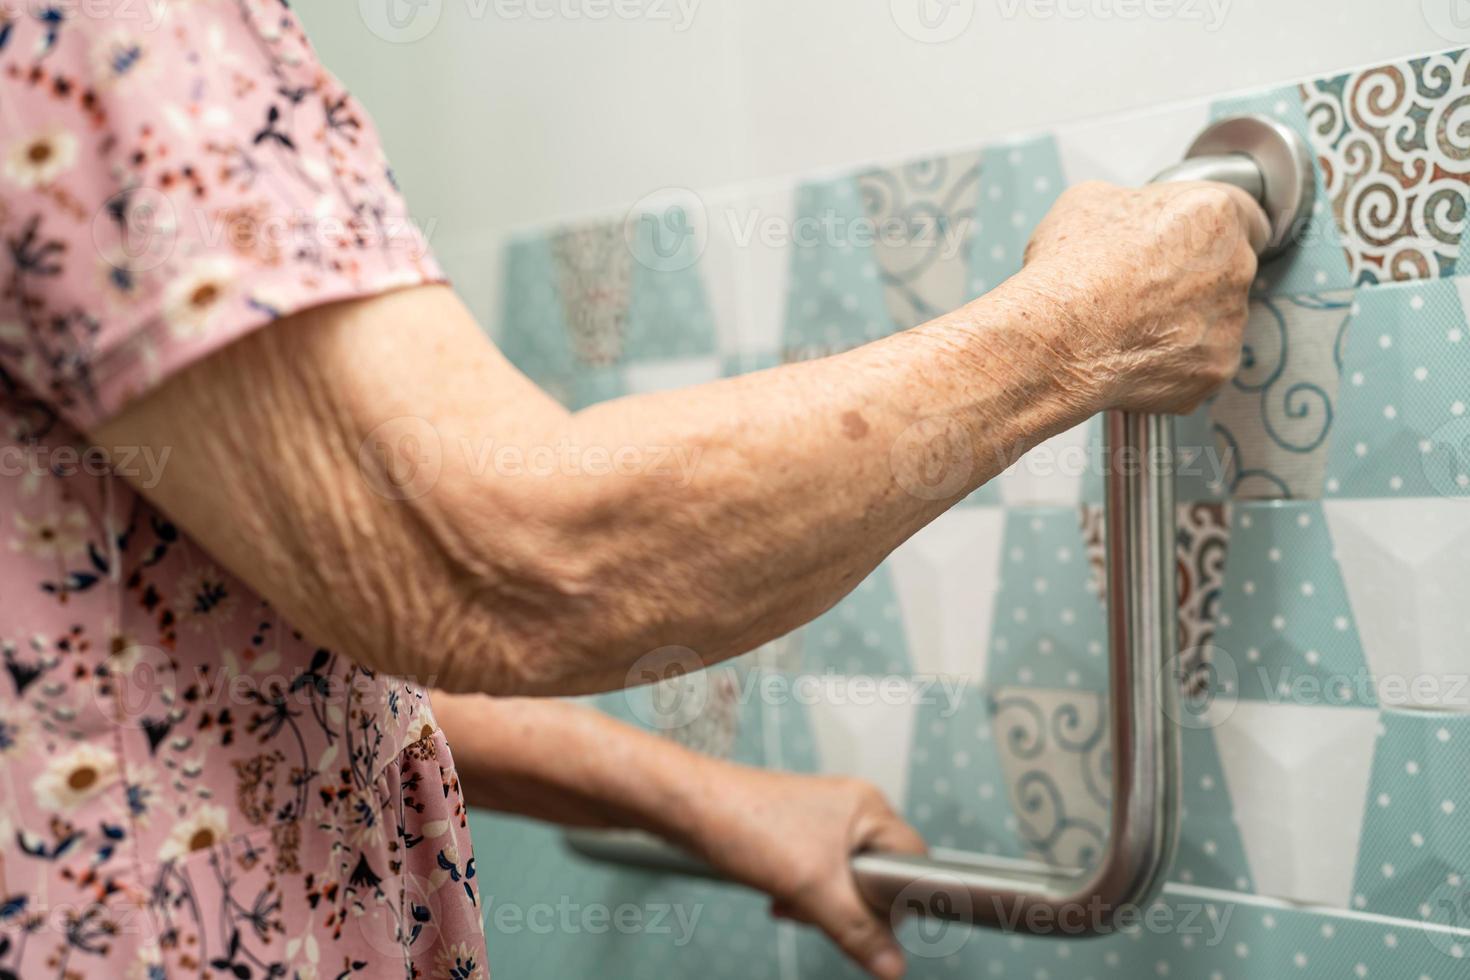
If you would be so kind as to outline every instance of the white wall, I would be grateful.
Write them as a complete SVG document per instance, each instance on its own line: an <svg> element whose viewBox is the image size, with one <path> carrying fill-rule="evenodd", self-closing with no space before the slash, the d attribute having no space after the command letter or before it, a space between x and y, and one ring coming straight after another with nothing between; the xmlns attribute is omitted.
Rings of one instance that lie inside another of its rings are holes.
<svg viewBox="0 0 1470 980"><path fill-rule="evenodd" d="M490 241L508 228L596 211L619 210L654 189L672 186L703 188L871 160L891 159L1063 121L1270 83L1470 41L1470 32L1455 33L1447 14L1460 0L361 0L296 6L325 61L374 113L412 205L463 288ZM923 4L953 39L929 43L915 14Z"/></svg>

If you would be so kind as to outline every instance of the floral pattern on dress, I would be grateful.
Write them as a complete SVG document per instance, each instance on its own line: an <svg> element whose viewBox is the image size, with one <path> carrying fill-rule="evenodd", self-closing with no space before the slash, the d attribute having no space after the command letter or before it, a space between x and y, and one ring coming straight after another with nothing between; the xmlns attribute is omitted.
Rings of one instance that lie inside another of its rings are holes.
<svg viewBox="0 0 1470 980"><path fill-rule="evenodd" d="M0 978L100 978L487 977L476 866L454 764L423 690L315 646L131 488L167 459L103 457L81 433L175 372L244 334L307 306L443 279L396 192L368 118L313 57L297 22L280 0L206 0L151 4L15 4L0 0ZM152 28L126 14L142 10L158 17Z"/></svg>

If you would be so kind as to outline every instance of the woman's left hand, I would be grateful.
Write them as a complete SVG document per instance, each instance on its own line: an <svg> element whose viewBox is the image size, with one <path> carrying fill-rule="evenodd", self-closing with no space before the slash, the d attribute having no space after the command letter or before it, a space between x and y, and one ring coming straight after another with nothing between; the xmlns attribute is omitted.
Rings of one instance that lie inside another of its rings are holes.
<svg viewBox="0 0 1470 980"><path fill-rule="evenodd" d="M708 813L691 828L696 839L687 842L725 875L770 894L773 914L819 927L855 961L881 980L896 980L904 974L905 962L887 913L870 907L858 890L848 864L853 854L866 850L926 854L925 841L893 809L875 785L844 777L799 775L733 766L720 774Z"/></svg>

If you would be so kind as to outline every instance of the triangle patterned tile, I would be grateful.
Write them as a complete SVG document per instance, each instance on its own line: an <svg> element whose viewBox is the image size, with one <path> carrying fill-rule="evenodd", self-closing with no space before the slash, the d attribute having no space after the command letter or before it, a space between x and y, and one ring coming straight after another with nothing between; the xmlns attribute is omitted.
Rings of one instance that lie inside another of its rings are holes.
<svg viewBox="0 0 1470 980"><path fill-rule="evenodd" d="M1337 706L1377 704L1338 563L1333 559L1333 542L1320 503L1236 503L1214 654L1226 682L1233 673L1240 699L1273 703Z"/></svg>
<svg viewBox="0 0 1470 980"><path fill-rule="evenodd" d="M782 340L782 360L793 361L821 357L850 349L894 332L871 239L871 222L866 215L856 177L847 176L801 185L796 194L796 218L793 227L789 293Z"/></svg>
<svg viewBox="0 0 1470 980"><path fill-rule="evenodd" d="M914 723L905 812L932 846L1010 857L1021 857L1021 846L1007 788L1007 779L994 738L989 700L982 688L968 686L934 693L919 706Z"/></svg>
<svg viewBox="0 0 1470 980"><path fill-rule="evenodd" d="M1329 451L1325 492L1328 497L1470 497L1470 332L1457 288L1464 279L1368 288L1359 291L1342 349L1342 377L1336 426Z"/></svg>
<svg viewBox="0 0 1470 980"><path fill-rule="evenodd" d="M1355 879L1354 909L1470 930L1470 839L1464 832L1465 814L1470 814L1470 716L1386 710L1373 764L1371 786Z"/></svg>
<svg viewBox="0 0 1470 980"><path fill-rule="evenodd" d="M908 677L913 673L901 610L889 568L883 564L833 608L802 628L803 659L802 669L812 673L828 672L843 675L890 675Z"/></svg>
<svg viewBox="0 0 1470 980"><path fill-rule="evenodd" d="M1458 499L1344 500L1326 502L1325 510L1334 548L1371 670L1376 695L1383 704L1470 711L1470 620L1462 606L1470 591L1470 504Z"/></svg>
<svg viewBox="0 0 1470 980"><path fill-rule="evenodd" d="M1379 726L1378 713L1375 709L1284 706L1242 701L1232 704L1217 702L1216 744L1256 890L1261 895L1346 909L1352 891L1352 855L1357 854L1369 784L1370 765Z"/></svg>
<svg viewBox="0 0 1470 980"><path fill-rule="evenodd" d="M946 512L895 551L887 562L903 613L911 662L919 674L960 678L978 685L983 679L999 580L1004 514L999 508L959 508Z"/></svg>
<svg viewBox="0 0 1470 980"><path fill-rule="evenodd" d="M970 295L979 295L993 288L1021 269L1025 247L1033 230L1065 188L1055 141L1049 134L1009 144L986 147L982 152L980 196L976 214L976 226L970 256Z"/></svg>

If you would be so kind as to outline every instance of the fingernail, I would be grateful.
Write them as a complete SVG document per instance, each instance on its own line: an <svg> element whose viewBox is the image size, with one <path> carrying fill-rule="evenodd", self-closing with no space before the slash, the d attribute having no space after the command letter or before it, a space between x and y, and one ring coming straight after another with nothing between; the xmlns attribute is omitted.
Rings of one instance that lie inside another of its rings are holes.
<svg viewBox="0 0 1470 980"><path fill-rule="evenodd" d="M870 972L884 980L896 980L904 975L905 969L905 963L902 954L893 949L887 949L875 956L869 963Z"/></svg>

